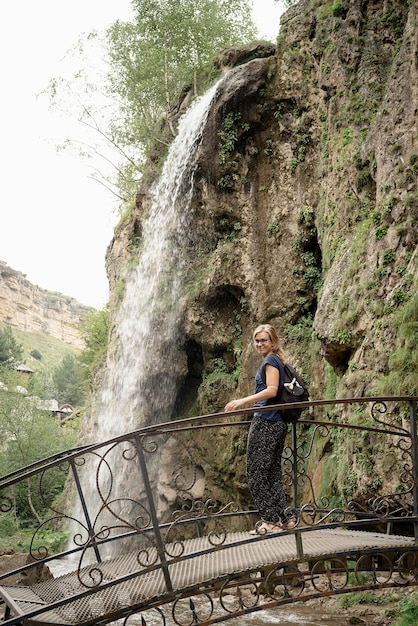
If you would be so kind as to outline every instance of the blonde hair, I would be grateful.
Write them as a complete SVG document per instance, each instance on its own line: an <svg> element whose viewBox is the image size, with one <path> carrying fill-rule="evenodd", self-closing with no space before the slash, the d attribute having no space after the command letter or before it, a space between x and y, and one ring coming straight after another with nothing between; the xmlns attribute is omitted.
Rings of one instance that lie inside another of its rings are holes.
<svg viewBox="0 0 418 626"><path fill-rule="evenodd" d="M274 354L277 354L283 363L286 364L288 359L286 354L281 344L277 333L275 329L272 325L268 324L261 324L254 330L253 335L253 341L259 333L264 332L268 334L270 339L272 343L272 350Z"/></svg>

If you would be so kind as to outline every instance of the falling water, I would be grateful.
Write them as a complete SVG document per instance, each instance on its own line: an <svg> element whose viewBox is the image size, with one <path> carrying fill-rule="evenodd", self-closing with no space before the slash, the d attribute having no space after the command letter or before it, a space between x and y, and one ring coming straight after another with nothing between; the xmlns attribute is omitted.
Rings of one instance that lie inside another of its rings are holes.
<svg viewBox="0 0 418 626"><path fill-rule="evenodd" d="M124 297L115 322L116 348L108 360L106 376L98 420L98 432L101 440L126 432L147 424L170 420L173 414L178 382L182 367L180 325L184 306L183 291L184 287L185 247L190 221L189 208L193 186L193 173L196 161L195 156L203 131L210 106L217 90L216 84L188 110L180 122L177 136L171 147L159 180L152 190L151 206L144 227L141 244L141 254L137 267L128 274Z"/></svg>
<svg viewBox="0 0 418 626"><path fill-rule="evenodd" d="M128 272L123 300L116 316L101 395L93 412L95 433L94 440L104 441L154 423L169 421L174 415L179 383L186 370L182 352L181 323L185 305L184 290L187 246L191 217L189 209L193 187L193 177L196 164L196 152L200 144L208 113L218 88L218 82L202 98L197 99L180 121L177 136L171 146L159 179L152 189L149 213L144 221L141 242L141 251L136 268ZM102 493L107 493L108 485L112 484L112 495L119 503L119 514L128 518L132 512L132 502L127 493L140 502L145 498L143 485L138 484L138 474L130 481L132 468L122 467L120 460L115 457L114 463L117 468L117 482L110 476L97 476L97 462L93 458L83 469L81 478L83 490L93 521L98 514L103 503L98 494L97 480L103 480ZM70 533L73 537L80 531L77 520L85 519L79 503L73 512L74 525ZM154 468L148 468L154 488L158 483L158 456L154 455ZM103 509L95 525L112 523Z"/></svg>

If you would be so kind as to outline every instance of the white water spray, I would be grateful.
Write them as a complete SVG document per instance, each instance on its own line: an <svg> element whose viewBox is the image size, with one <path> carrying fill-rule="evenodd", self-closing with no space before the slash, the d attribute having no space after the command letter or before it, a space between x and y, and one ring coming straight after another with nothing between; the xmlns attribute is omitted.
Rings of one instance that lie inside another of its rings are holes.
<svg viewBox="0 0 418 626"><path fill-rule="evenodd" d="M148 425L168 421L173 418L179 383L187 365L182 360L181 322L184 310L184 272L186 261L186 245L191 221L190 208L196 157L211 104L217 92L219 82L201 98L196 101L180 121L177 137L171 146L159 180L153 187L149 214L144 222L138 266L127 274L124 297L117 315L100 398L93 412L95 442L104 441ZM81 472L81 485L96 533L99 527L115 525L115 518L104 508L98 493L98 484L103 495L109 493L117 509L118 519L135 517L137 502L142 502L146 496L137 470L133 472L132 463L127 463L117 456L108 457L97 475L98 459L91 456ZM84 514L80 503L75 507L70 535L74 538L80 531L78 520L83 524ZM154 488L158 485L158 455L154 456L151 480Z"/></svg>
<svg viewBox="0 0 418 626"><path fill-rule="evenodd" d="M177 137L172 144L159 180L152 190L152 200L149 215L145 222L141 245L141 254L137 267L128 274L124 298L115 323L115 354L109 356L99 411L97 430L98 440L103 440L148 424L171 420L173 414L181 365L179 327L183 309L183 273L186 260L183 243L187 238L190 219L189 207L192 193L196 151L199 145L211 103L218 89L216 84L203 97L196 101L180 121Z"/></svg>

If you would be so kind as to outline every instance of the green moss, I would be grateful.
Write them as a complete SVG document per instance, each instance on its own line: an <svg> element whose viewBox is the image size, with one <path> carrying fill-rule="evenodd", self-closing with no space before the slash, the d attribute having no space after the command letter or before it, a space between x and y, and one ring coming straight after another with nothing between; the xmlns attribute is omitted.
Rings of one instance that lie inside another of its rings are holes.
<svg viewBox="0 0 418 626"><path fill-rule="evenodd" d="M375 386L374 391L376 394L385 393L396 395L418 395L418 382L416 374L416 365L418 361L418 293L411 297L402 305L400 304L398 310L392 314L391 321L391 327L395 329L401 345L388 357L388 372Z"/></svg>
<svg viewBox="0 0 418 626"><path fill-rule="evenodd" d="M336 399L336 390L338 379L337 375L335 371L330 364L326 364L325 369L325 399Z"/></svg>
<svg viewBox="0 0 418 626"><path fill-rule="evenodd" d="M361 592L350 593L345 595L341 598L340 603L341 607L348 608L356 605L357 604L371 604L380 605L387 604L394 601L393 599L385 597L380 596L373 591L359 591Z"/></svg>

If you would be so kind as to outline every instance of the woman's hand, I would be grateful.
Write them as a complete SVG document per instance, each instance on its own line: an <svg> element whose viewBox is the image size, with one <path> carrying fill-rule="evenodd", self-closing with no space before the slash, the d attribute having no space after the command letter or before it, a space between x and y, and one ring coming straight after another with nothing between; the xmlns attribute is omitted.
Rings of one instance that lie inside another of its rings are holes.
<svg viewBox="0 0 418 626"><path fill-rule="evenodd" d="M237 400L233 400L227 403L227 404L224 409L224 411L228 412L229 411L235 410L241 407L243 403L243 401L239 399Z"/></svg>
<svg viewBox="0 0 418 626"><path fill-rule="evenodd" d="M251 403L276 397L277 393L278 385L274 385L269 380L269 386L265 389L253 395L238 399L233 400L227 403L224 409L225 412L236 410L242 407ZM273 382L277 382L279 374L277 370L271 366L266 366L277 373L277 375L270 376L273 378ZM271 373L267 370L267 377Z"/></svg>

